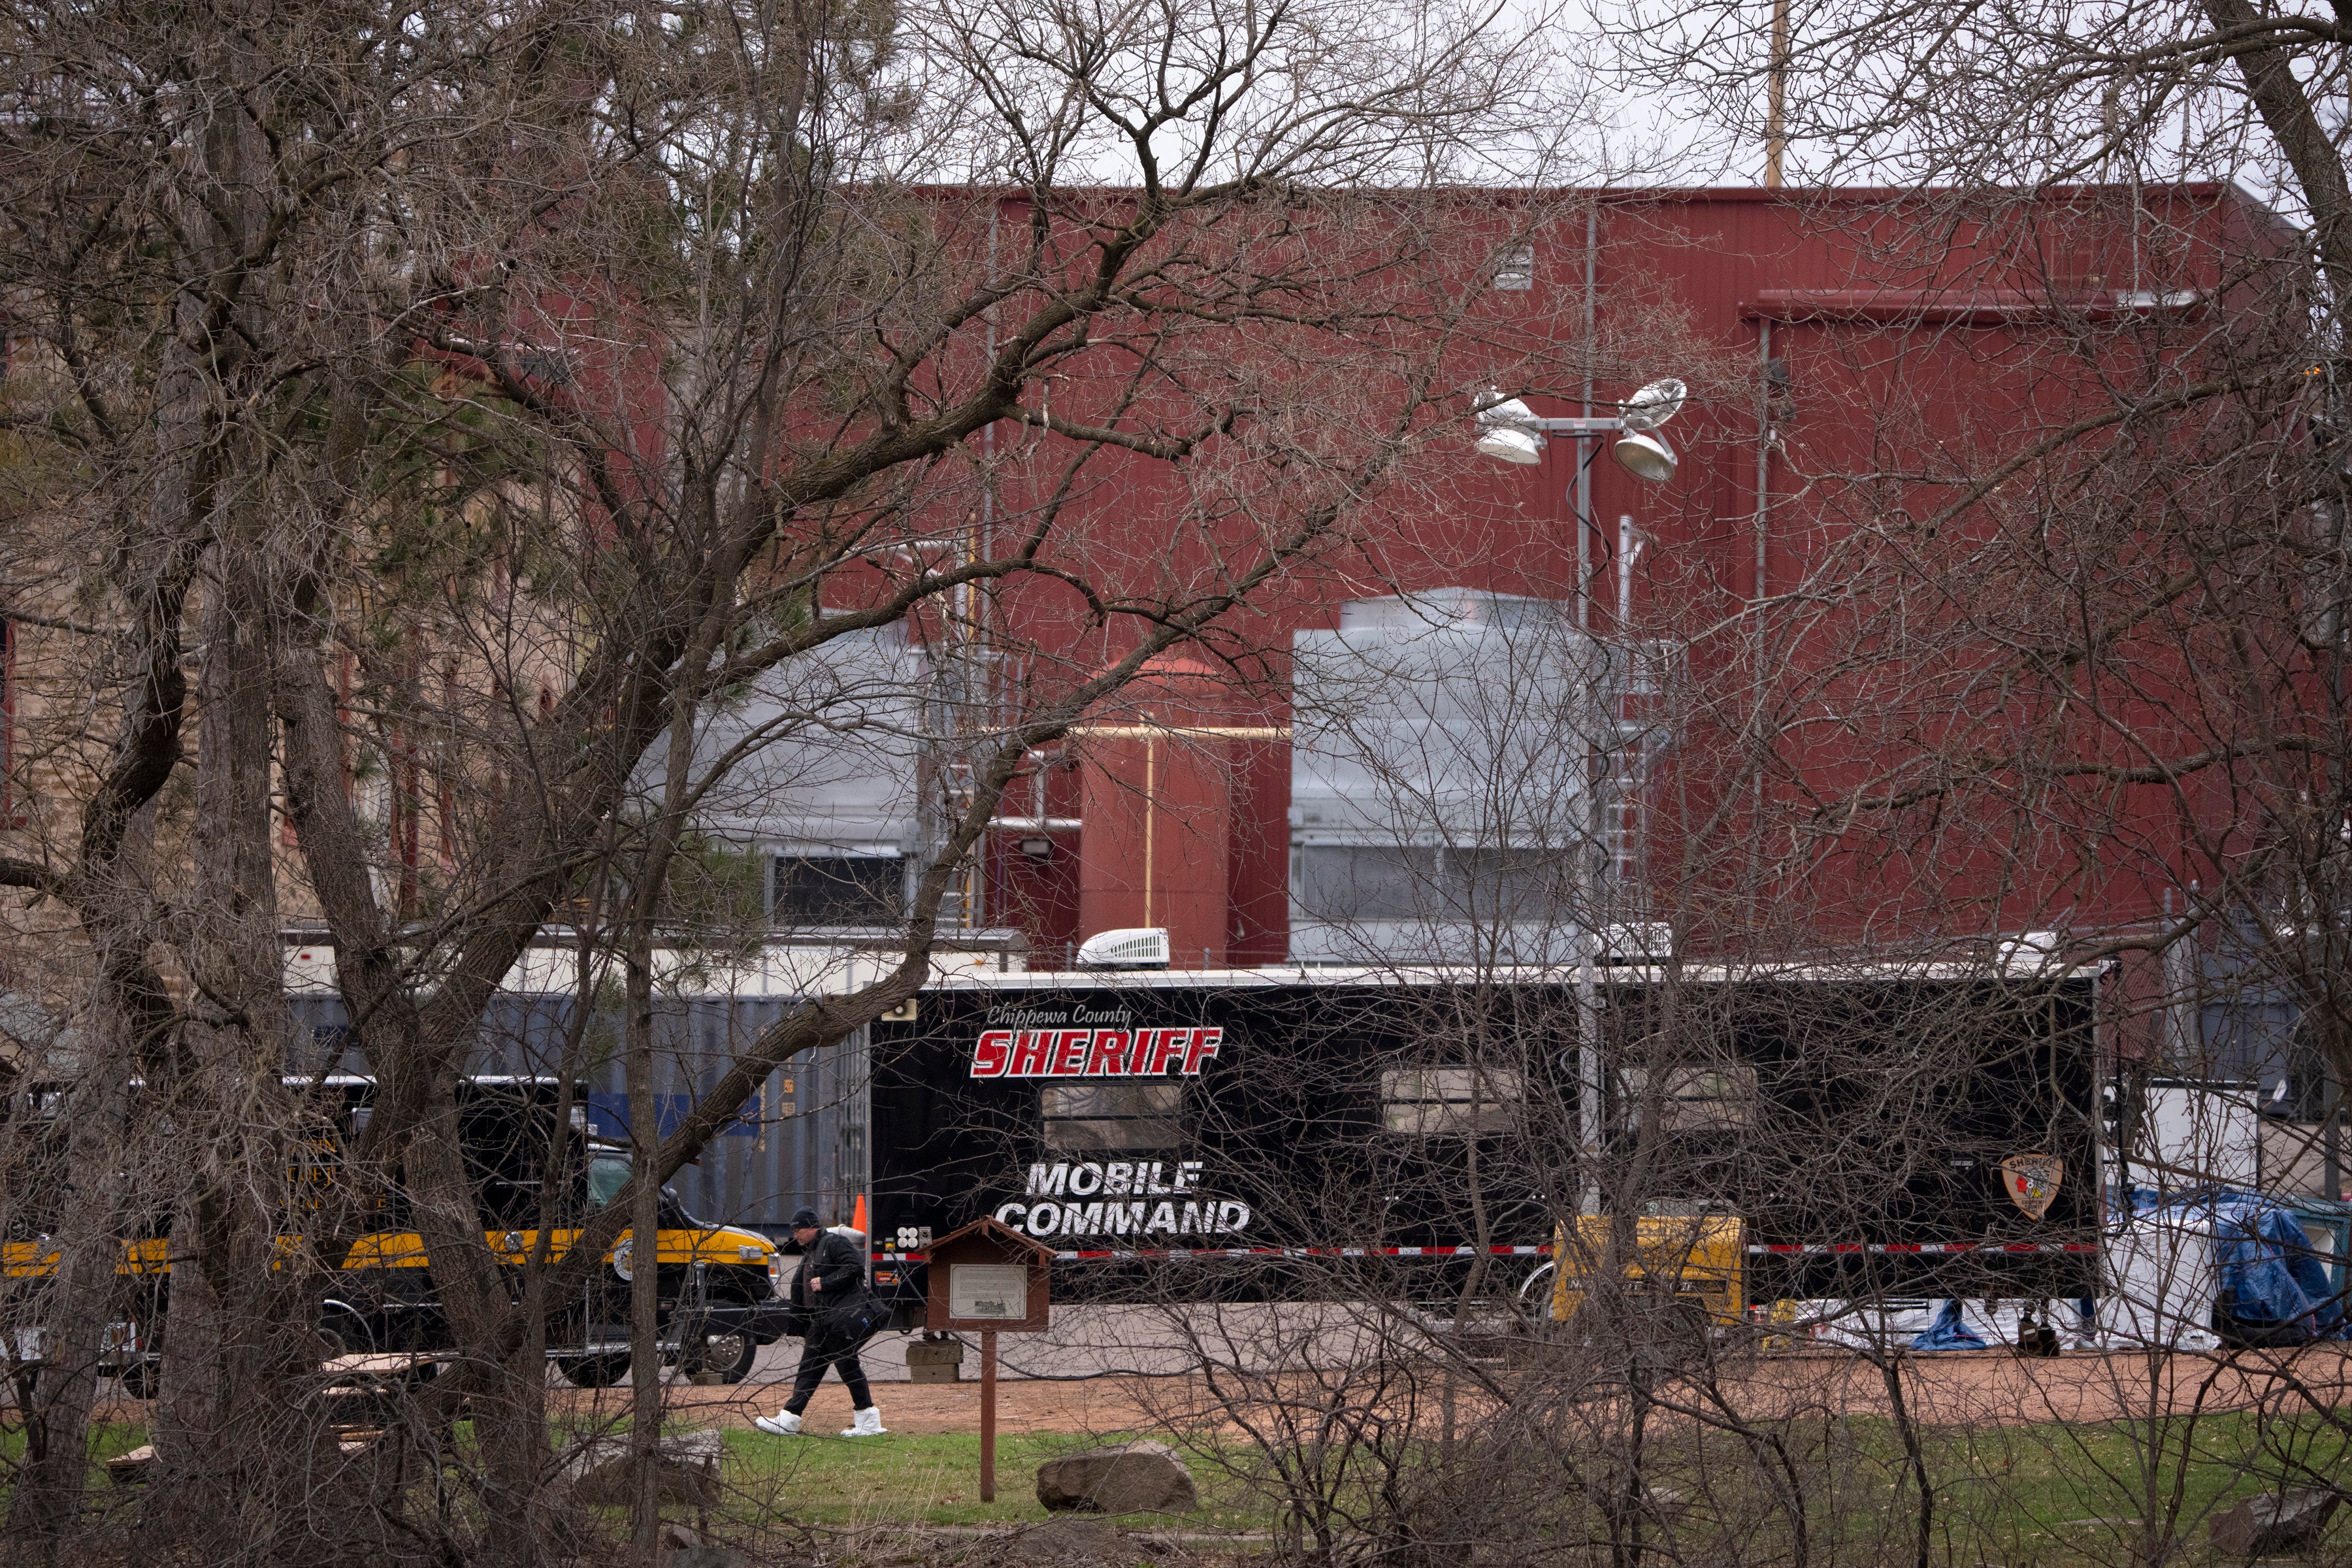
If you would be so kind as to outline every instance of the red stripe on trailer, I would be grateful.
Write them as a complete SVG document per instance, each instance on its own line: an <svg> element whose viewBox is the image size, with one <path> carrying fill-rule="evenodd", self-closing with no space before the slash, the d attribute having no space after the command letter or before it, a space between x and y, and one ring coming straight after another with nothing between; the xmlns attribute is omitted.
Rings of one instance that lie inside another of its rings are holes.
<svg viewBox="0 0 2352 1568"><path fill-rule="evenodd" d="M1551 1246L1490 1246L1459 1245L1433 1247L1243 1247L1214 1248L1092 1249L1057 1251L1054 1256L1061 1261L1131 1260L1170 1258L1362 1258L1366 1257L1438 1258L1486 1255L1500 1257L1552 1257ZM1744 1249L1749 1256L1880 1255L1955 1255L1982 1251L2025 1255L2088 1254L2101 1250L2096 1243L1833 1243L1748 1244ZM927 1253L875 1251L874 1262L911 1264L927 1262Z"/></svg>
<svg viewBox="0 0 2352 1568"><path fill-rule="evenodd" d="M1391 1257L1422 1258L1466 1257L1484 1254L1498 1257L1550 1257L1550 1246L1494 1245L1484 1247L1465 1245L1410 1247L1283 1247L1118 1249L1085 1249L1058 1252L1055 1257L1068 1260L1122 1259L1171 1256L1292 1257ZM876 1250L871 1257L877 1263L912 1264L927 1262L927 1253Z"/></svg>
<svg viewBox="0 0 2352 1568"><path fill-rule="evenodd" d="M2047 1254L2096 1253L2100 1247L2095 1243L1928 1243L1810 1244L1748 1244L1745 1250L1751 1255L1890 1254L1958 1255L1974 1251L1992 1251L2024 1255Z"/></svg>

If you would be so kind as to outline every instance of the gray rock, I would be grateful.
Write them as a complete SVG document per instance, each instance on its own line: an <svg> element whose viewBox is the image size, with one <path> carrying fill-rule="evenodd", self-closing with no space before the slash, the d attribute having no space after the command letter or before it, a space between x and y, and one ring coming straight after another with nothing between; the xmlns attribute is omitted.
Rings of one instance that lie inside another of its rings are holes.
<svg viewBox="0 0 2352 1568"><path fill-rule="evenodd" d="M1043 1568L1094 1568L1097 1565L1126 1565L1133 1557L1126 1535L1108 1524L1091 1521L1058 1519L1021 1531L1012 1542L1008 1553L1013 1560Z"/></svg>
<svg viewBox="0 0 2352 1568"><path fill-rule="evenodd" d="M2297 1555L2314 1551L2342 1495L2332 1489L2295 1489L2247 1500L2212 1520L2208 1529L2216 1552L2233 1558Z"/></svg>
<svg viewBox="0 0 2352 1568"><path fill-rule="evenodd" d="M748 1568L749 1559L740 1550L706 1541L687 1525L674 1521L664 1524L660 1534L659 1568Z"/></svg>
<svg viewBox="0 0 2352 1568"><path fill-rule="evenodd" d="M707 1505L719 1501L723 1444L717 1430L664 1434L657 1441L656 1457L662 1500ZM590 1439L571 1452L562 1472L583 1501L599 1506L626 1506L635 1496L629 1436L623 1434Z"/></svg>
<svg viewBox="0 0 2352 1568"><path fill-rule="evenodd" d="M1198 1506L1198 1491L1187 1468L1166 1444L1139 1441L1080 1452L1039 1465L1035 1492L1043 1506L1051 1511L1081 1510L1108 1513L1190 1511Z"/></svg>

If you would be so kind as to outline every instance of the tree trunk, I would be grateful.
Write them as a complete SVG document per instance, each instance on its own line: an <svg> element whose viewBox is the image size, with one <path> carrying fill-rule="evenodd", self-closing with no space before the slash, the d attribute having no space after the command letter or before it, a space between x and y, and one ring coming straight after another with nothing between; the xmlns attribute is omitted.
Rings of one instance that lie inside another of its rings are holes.
<svg viewBox="0 0 2352 1568"><path fill-rule="evenodd" d="M122 1162L119 1138L127 1116L131 1058L129 1024L117 1015L92 1017L89 1034L94 1043L64 1115L72 1118L68 1166L78 1190L102 1194L101 1202L68 1206L58 1245L57 1272L42 1304L43 1357L24 1416L26 1458L12 1489L6 1532L15 1560L44 1568L61 1560L79 1520L87 1473L89 1417L96 1395L101 1334L121 1310L120 1184L113 1173Z"/></svg>
<svg viewBox="0 0 2352 1568"><path fill-rule="evenodd" d="M131 648L137 658L114 750L101 782L84 810L77 864L65 891L90 942L92 982L86 1032L91 1044L64 1113L72 1119L66 1173L69 1190L97 1196L65 1211L54 1287L40 1305L52 1367L38 1381L26 1415L28 1436L38 1436L12 1491L6 1534L33 1563L52 1563L79 1518L100 1339L118 1308L121 1225L129 1203L121 1175L131 1078L158 1058L173 1006L148 957L154 800L182 760L179 731L184 696L181 622L188 585L202 552L197 518L208 509L216 468L201 376L177 342L167 353L155 425L173 455L149 498L148 542L127 558L123 587L137 609Z"/></svg>
<svg viewBox="0 0 2352 1568"><path fill-rule="evenodd" d="M631 1213L632 1449L635 1459L635 1494L633 1510L633 1547L644 1564L654 1564L658 1550L659 1476L655 1460L660 1433L662 1359L658 1343L658 1184L649 1181L638 1184ZM640 1169L649 1169L660 1139L653 1058L653 1005L650 943L646 922L638 921L632 933L627 978L629 1014L625 1046L625 1082L629 1100L633 1160Z"/></svg>
<svg viewBox="0 0 2352 1568"><path fill-rule="evenodd" d="M509 1271L489 1253L459 1144L455 1084L457 1064L425 1090L429 1110L404 1152L415 1220L431 1262L431 1286L447 1318L453 1341L467 1358L464 1370L480 1457L485 1563L524 1566L568 1556L584 1537L587 1526L573 1501L549 1485L552 1467L546 1413L546 1366L539 1335L529 1331L509 1293Z"/></svg>
<svg viewBox="0 0 2352 1568"><path fill-rule="evenodd" d="M274 873L269 839L272 752L265 584L257 540L222 551L220 579L206 614L193 861L195 876L187 963L194 994L173 1073L151 1083L178 1126L189 1174L175 1193L170 1344L153 1427L160 1475L145 1517L158 1542L209 1542L223 1554L264 1548L236 1532L291 1523L293 1514L248 1505L261 1498L295 1502L305 1440L298 1382L316 1366L318 1348L299 1258L278 1258L276 1226L299 1133L280 1079L285 1036Z"/></svg>

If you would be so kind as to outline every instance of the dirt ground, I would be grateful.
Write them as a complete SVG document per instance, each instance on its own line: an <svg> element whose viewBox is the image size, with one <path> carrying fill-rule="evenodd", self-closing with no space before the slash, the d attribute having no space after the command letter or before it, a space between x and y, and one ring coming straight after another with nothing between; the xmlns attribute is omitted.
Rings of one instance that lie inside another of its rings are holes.
<svg viewBox="0 0 2352 1568"><path fill-rule="evenodd" d="M1932 1426L2021 1425L2049 1421L2103 1422L2164 1409L2213 1412L2259 1404L2352 1406L2352 1345L2330 1342L2290 1350L2210 1355L2072 1351L2055 1359L2022 1360L2004 1350L1907 1356L1901 1363L1901 1397L1916 1418ZM1006 1434L1130 1432L1158 1425L1174 1412L1209 1412L1208 1391L1196 1377L1108 1374L1063 1380L1008 1378L999 1384L998 1428ZM1891 1415L1894 1398L1878 1366L1849 1352L1802 1352L1761 1356L1726 1379L1725 1393L1736 1407L1757 1417L1814 1411L1834 1415ZM980 1383L970 1375L954 1384L876 1383L875 1394L889 1429L913 1435L973 1433L980 1425ZM753 1416L778 1409L789 1392L788 1363L781 1362L740 1385L709 1387L674 1384L664 1391L672 1409L719 1426L749 1426ZM629 1390L550 1389L552 1410L619 1415L628 1407ZM817 1432L837 1430L851 1420L851 1401L838 1382L828 1377L810 1406L807 1418ZM144 1422L151 1411L144 1402L104 1401L97 1414L100 1420ZM1529 1373L1495 1373L1505 1390Z"/></svg>
<svg viewBox="0 0 2352 1568"><path fill-rule="evenodd" d="M1130 1431L1150 1424L1142 1404L1142 1384L1168 1380L1107 1376L1068 1381L1008 1380L999 1384L998 1429L1004 1434L1051 1433L1084 1434ZM888 1430L912 1435L977 1433L980 1425L981 1384L975 1377L940 1384L877 1384L873 1394ZM771 1414L782 1405L792 1386L788 1377L771 1383L751 1381L730 1387L672 1386L665 1390L671 1410L719 1425L749 1426L754 1415ZM810 1404L804 1418L812 1430L830 1433L850 1424L852 1404L844 1387L829 1377ZM551 1403L580 1408L594 1404L615 1411L626 1406L628 1391L625 1387L593 1394L551 1393Z"/></svg>
<svg viewBox="0 0 2352 1568"><path fill-rule="evenodd" d="M2291 1351L2240 1352L2230 1357L2090 1352L2025 1361L2006 1351L1946 1352L1903 1359L1900 1396L1917 1418L1936 1426L2109 1421L2162 1407L2214 1411L2283 1400L2331 1406L2352 1405L2352 1348L2327 1343ZM1204 1410L1207 1392L1195 1379L1107 1375L1066 1381L1009 1380L999 1384L998 1425L1003 1432L1090 1434L1134 1430L1154 1425L1153 1411ZM1758 1416L1812 1410L1843 1415L1890 1415L1894 1398L1878 1367L1848 1352L1800 1352L1759 1358L1730 1381L1726 1392L1736 1406ZM889 1429L914 1435L977 1432L981 1384L969 1377L956 1384L878 1384L875 1394ZM722 1387L677 1386L667 1390L674 1407L721 1424L743 1426L779 1406L790 1389L786 1379ZM819 1432L848 1424L851 1404L841 1385L828 1378L809 1408L807 1420ZM580 1407L619 1408L628 1397L625 1389L551 1396ZM1497 1373L1506 1387L1523 1373Z"/></svg>
<svg viewBox="0 0 2352 1568"><path fill-rule="evenodd" d="M1932 1426L2017 1425L2049 1421L2105 1422L2160 1409L2215 1411L2246 1407L2266 1400L2294 1399L2328 1407L2352 1404L2352 1355L2342 1343L2322 1343L2296 1349L2211 1355L2114 1351L2071 1352L2053 1359L2021 1359L2005 1349L1907 1356L1902 1359L1901 1397L1916 1419ZM1754 1413L1811 1409L1847 1415L1891 1415L1894 1396L1879 1366L1850 1353L1809 1352L1760 1357L1738 1381L1738 1404Z"/></svg>

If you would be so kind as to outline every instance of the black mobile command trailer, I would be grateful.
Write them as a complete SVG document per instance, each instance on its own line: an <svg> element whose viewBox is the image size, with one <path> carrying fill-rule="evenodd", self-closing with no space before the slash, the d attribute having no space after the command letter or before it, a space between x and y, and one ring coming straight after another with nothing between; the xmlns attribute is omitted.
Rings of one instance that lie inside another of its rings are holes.
<svg viewBox="0 0 2352 1568"><path fill-rule="evenodd" d="M2073 1298L2095 1292L2099 1213L2094 971L1941 966L1709 970L1598 969L1584 1010L1572 978L1488 979L1344 970L971 973L924 991L908 1016L873 1025L870 1037L875 1278L903 1327L920 1321L929 1241L986 1214L1057 1248L1056 1300L1307 1291L1330 1287L1333 1268L1405 1268L1411 1293L1435 1302L1460 1289L1476 1253L1480 1295L1507 1299L1544 1263L1561 1218L1619 1201L1644 1215L1725 1215L1743 1222L1747 1301L1828 1297ZM2013 1201L2002 1162L2031 1156L2058 1190ZM1603 1146L1606 1195L1580 1192L1574 1151L1590 1136ZM1584 1120L1585 1082L1600 1084L1595 1125Z"/></svg>

